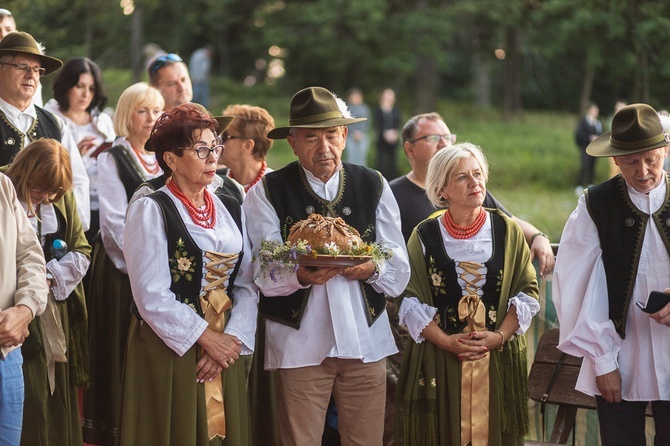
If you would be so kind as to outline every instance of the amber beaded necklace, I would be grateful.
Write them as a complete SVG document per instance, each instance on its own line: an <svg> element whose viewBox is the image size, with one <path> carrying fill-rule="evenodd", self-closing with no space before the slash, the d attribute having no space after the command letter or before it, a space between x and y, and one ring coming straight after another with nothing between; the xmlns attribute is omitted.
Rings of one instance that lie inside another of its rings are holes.
<svg viewBox="0 0 670 446"><path fill-rule="evenodd" d="M443 221L448 233L455 239L469 239L480 231L486 220L486 211L480 207L480 211L474 222L468 226L460 226L454 223L451 214L448 209L444 214Z"/></svg>
<svg viewBox="0 0 670 446"><path fill-rule="evenodd" d="M205 205L204 209L198 208L179 188L173 180L167 182L167 187L185 206L190 217L195 224L206 229L210 229L214 227L216 220L215 206L211 194L207 189L204 189L204 193Z"/></svg>

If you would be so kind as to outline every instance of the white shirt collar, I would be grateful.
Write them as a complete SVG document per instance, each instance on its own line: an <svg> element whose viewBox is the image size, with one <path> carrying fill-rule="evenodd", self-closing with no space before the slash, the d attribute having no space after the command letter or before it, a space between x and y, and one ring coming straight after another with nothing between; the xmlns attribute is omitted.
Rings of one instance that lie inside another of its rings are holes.
<svg viewBox="0 0 670 446"><path fill-rule="evenodd" d="M38 118L37 117L34 104L32 102L26 109L22 111L5 101L4 99L0 98L0 110L7 116L9 120L13 123L17 122L21 115L28 115L34 119Z"/></svg>
<svg viewBox="0 0 670 446"><path fill-rule="evenodd" d="M627 190L632 202L637 208L646 213L651 214L657 211L664 202L667 188L665 171L662 179L658 185L648 193L639 192L626 183L627 185Z"/></svg>

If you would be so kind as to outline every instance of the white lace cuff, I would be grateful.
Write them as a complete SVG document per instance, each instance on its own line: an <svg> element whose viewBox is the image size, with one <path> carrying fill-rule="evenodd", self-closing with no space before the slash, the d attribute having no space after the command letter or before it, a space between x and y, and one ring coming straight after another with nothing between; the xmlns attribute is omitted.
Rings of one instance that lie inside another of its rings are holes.
<svg viewBox="0 0 670 446"><path fill-rule="evenodd" d="M415 297L407 297L403 299L399 312L399 323L406 326L410 334L416 343L422 343L425 339L421 334L433 319L438 309L421 302Z"/></svg>

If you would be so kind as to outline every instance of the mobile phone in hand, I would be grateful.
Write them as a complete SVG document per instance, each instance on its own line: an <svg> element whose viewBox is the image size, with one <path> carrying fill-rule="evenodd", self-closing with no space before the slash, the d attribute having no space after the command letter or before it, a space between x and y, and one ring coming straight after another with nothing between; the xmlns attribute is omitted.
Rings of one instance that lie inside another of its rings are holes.
<svg viewBox="0 0 670 446"><path fill-rule="evenodd" d="M651 314L655 313L659 311L667 305L670 301L670 294L659 291L652 291L649 296L646 306L641 302L639 301L636 302L636 306L645 312Z"/></svg>

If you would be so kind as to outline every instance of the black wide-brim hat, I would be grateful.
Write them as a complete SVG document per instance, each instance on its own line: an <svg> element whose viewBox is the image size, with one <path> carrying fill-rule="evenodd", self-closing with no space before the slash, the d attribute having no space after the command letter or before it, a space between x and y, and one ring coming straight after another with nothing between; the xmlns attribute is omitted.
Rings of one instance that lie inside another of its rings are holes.
<svg viewBox="0 0 670 446"><path fill-rule="evenodd" d="M338 106L336 98L331 92L324 88L320 87L308 87L296 93L291 100L289 125L285 127L279 127L272 130L266 135L270 139L283 139L287 137L291 128L326 128L352 124L358 122L365 121L367 118L358 118L344 117Z"/></svg>
<svg viewBox="0 0 670 446"><path fill-rule="evenodd" d="M63 62L56 58L44 55L40 46L30 34L16 31L10 33L0 40L0 56L5 55L13 55L24 54L38 57L41 63L41 67L45 69L45 75L48 75L62 68Z"/></svg>
<svg viewBox="0 0 670 446"><path fill-rule="evenodd" d="M596 157L606 157L627 155L650 150L666 146L670 143L670 139L664 130L658 114L650 105L640 103L628 105L622 108L613 116L611 131L600 136L589 144L586 151L589 155Z"/></svg>

